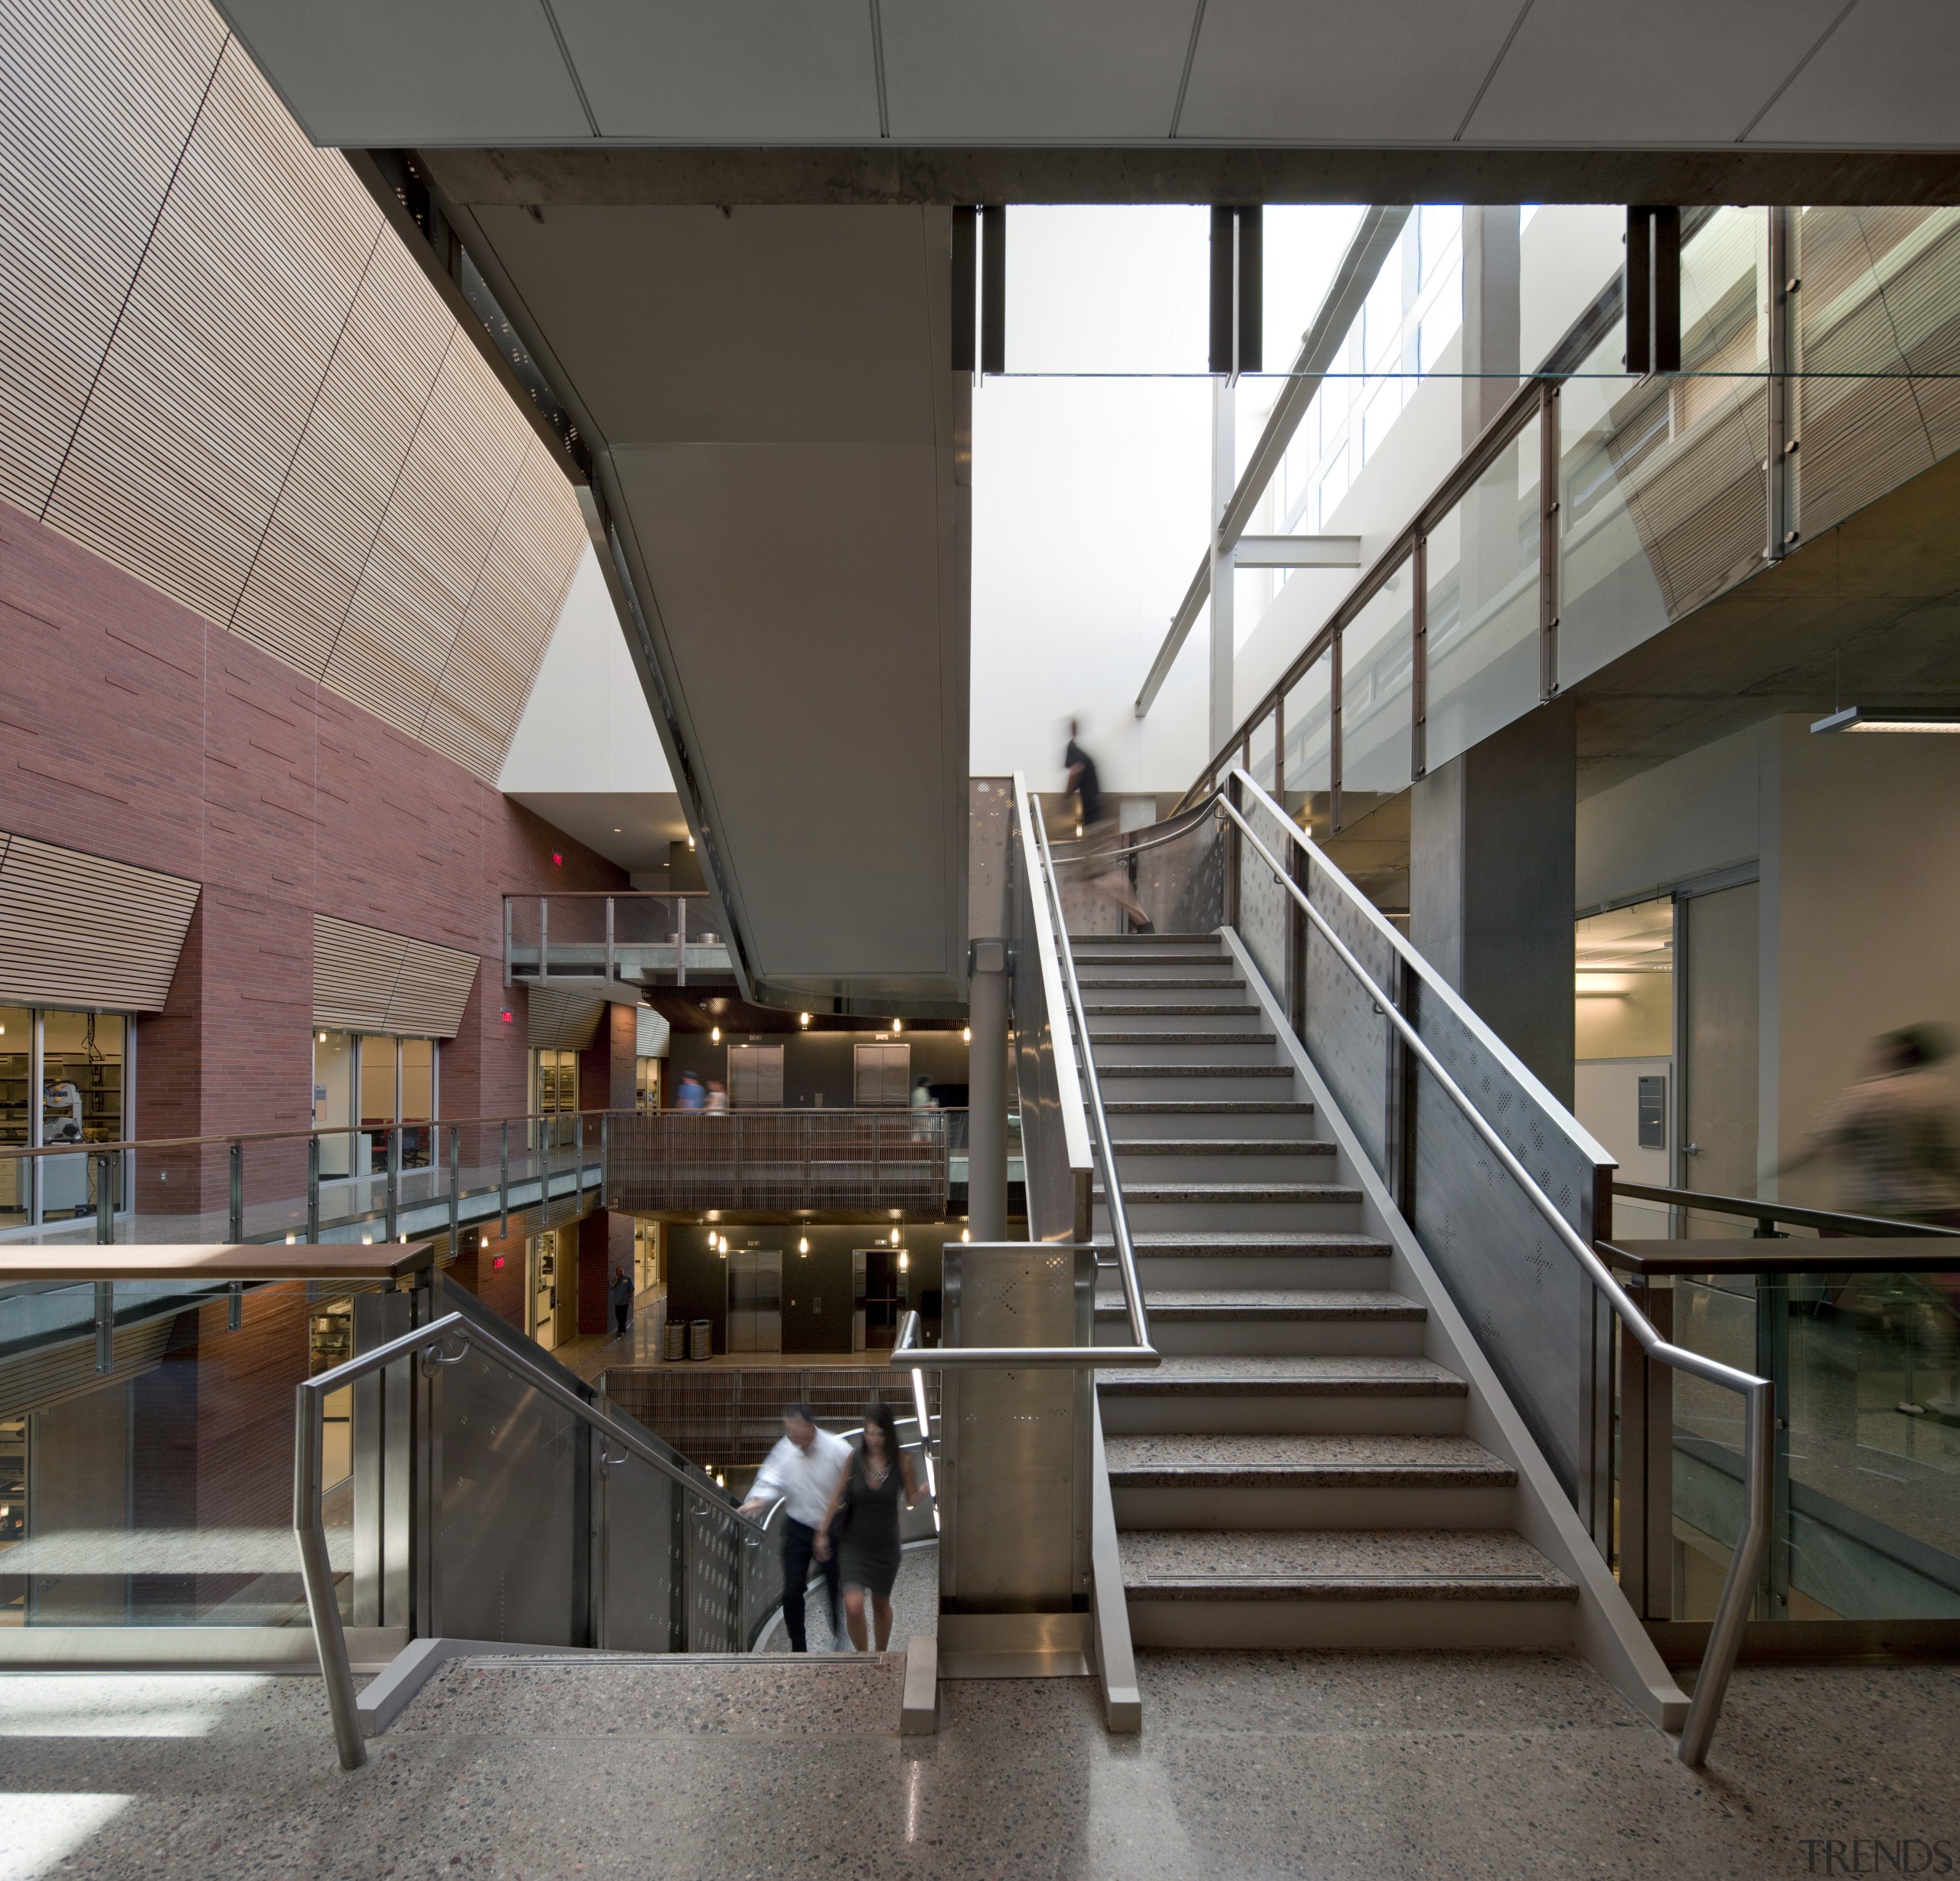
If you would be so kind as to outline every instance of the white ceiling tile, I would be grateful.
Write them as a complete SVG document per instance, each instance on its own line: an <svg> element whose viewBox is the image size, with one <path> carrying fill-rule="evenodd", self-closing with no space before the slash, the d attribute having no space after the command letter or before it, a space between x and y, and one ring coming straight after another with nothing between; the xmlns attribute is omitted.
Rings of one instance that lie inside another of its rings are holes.
<svg viewBox="0 0 1960 1881"><path fill-rule="evenodd" d="M939 267L945 268L946 212L889 207L751 207L547 206L534 216L516 206L476 205L475 219L603 437L612 446L655 442L929 442L935 436L934 390L946 367L944 327L935 345L929 312L929 224L936 227Z"/></svg>
<svg viewBox="0 0 1960 1881"><path fill-rule="evenodd" d="M1384 144L1452 140L1519 13L1519 0L1209 0L1179 131L1184 139Z"/></svg>
<svg viewBox="0 0 1960 1881"><path fill-rule="evenodd" d="M590 141L590 129L540 0L335 0L334 5L296 5L289 0L224 0L220 9L305 130L317 143L345 148Z"/></svg>
<svg viewBox="0 0 1960 1881"><path fill-rule="evenodd" d="M555 0L557 18L602 132L606 136L706 143L736 142L788 143L841 140L875 142L880 133L868 0Z"/></svg>
<svg viewBox="0 0 1960 1881"><path fill-rule="evenodd" d="M1168 136L1197 0L1128 0L1119 8L1095 0L880 0L891 136L900 141L1021 140L1050 142L1153 139Z"/></svg>
<svg viewBox="0 0 1960 1881"><path fill-rule="evenodd" d="M1751 144L1952 149L1960 145L1960 7L1952 0L1861 0L1751 132Z"/></svg>
<svg viewBox="0 0 1960 1881"><path fill-rule="evenodd" d="M1465 142L1518 145L1715 145L1734 142L1805 51L1842 9L1843 0L1648 0L1635 13L1619 0L1536 0L1465 132Z"/></svg>

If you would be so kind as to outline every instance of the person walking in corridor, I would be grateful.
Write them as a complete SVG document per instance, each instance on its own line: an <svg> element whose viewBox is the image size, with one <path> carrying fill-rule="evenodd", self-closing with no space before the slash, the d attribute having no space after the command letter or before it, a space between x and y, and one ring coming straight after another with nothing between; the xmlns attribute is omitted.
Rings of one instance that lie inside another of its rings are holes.
<svg viewBox="0 0 1960 1881"><path fill-rule="evenodd" d="M784 1407L784 1434L766 1459L740 1512L754 1516L779 1499L783 1502L783 1616L792 1652L807 1652L805 1591L814 1555L825 1580L833 1641L841 1637L838 1566L833 1551L817 1547L817 1533L822 1528L852 1452L844 1439L818 1429L808 1404L796 1402Z"/></svg>
<svg viewBox="0 0 1960 1881"><path fill-rule="evenodd" d="M1116 902L1129 918L1132 931L1146 934L1152 930L1151 919L1129 892L1123 863L1116 854L1119 837L1117 818L1104 804L1096 763L1079 743L1079 721L1068 721L1068 740L1064 756L1067 791L1078 795L1081 809L1081 846L1078 854L1081 876L1099 891Z"/></svg>
<svg viewBox="0 0 1960 1881"><path fill-rule="evenodd" d="M853 1647L860 1652L867 1649L866 1602L871 1602L877 1652L887 1649L893 1622L890 1597L901 1560L900 1501L908 1509L915 1505L917 1494L910 1461L900 1449L893 1414L887 1403L875 1399L867 1407L862 1442L837 1484L817 1537L818 1557L836 1557L844 1589L846 1621Z"/></svg>
<svg viewBox="0 0 1960 1881"><path fill-rule="evenodd" d="M624 1337L629 1327L634 1296L632 1279L624 1267L616 1271L609 1290L609 1298L615 1318L616 1335Z"/></svg>

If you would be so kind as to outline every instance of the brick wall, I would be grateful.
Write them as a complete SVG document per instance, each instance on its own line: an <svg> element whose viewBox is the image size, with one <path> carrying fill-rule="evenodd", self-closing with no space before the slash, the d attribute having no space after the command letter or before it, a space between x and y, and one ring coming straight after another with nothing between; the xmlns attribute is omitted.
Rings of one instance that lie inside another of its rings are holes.
<svg viewBox="0 0 1960 1881"><path fill-rule="evenodd" d="M194 879L205 887L165 1013L142 1022L136 1130L148 1137L305 1128L311 1118L312 916L315 911L475 952L481 963L459 1038L443 1046L441 1109L450 1117L512 1114L525 1108L526 1034L523 994L501 987L501 893L624 887L625 874L445 758L2 502L0 508L0 829Z"/></svg>

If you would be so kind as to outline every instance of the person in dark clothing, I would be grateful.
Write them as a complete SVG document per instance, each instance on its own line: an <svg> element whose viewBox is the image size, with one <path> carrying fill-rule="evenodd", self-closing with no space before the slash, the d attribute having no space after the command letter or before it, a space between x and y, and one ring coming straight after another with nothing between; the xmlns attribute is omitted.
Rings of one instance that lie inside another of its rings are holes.
<svg viewBox="0 0 1960 1881"><path fill-rule="evenodd" d="M875 1627L875 1650L883 1653L889 1644L893 1622L890 1596L901 1561L900 1501L907 1509L915 1504L918 1494L910 1459L900 1448L894 1419L888 1405L876 1399L867 1408L861 1448L854 1454L838 1484L815 1540L820 1560L835 1556L843 1587L846 1622L853 1645L859 1651L867 1650L867 1602Z"/></svg>
<svg viewBox="0 0 1960 1881"><path fill-rule="evenodd" d="M1129 892L1123 866L1116 853L1119 835L1116 818L1105 805L1095 762L1080 744L1078 721L1069 720L1069 737L1064 755L1067 789L1080 798L1082 818L1081 877L1117 903L1129 916L1133 932L1148 933L1153 929L1150 918Z"/></svg>
<svg viewBox="0 0 1960 1881"><path fill-rule="evenodd" d="M623 1336L629 1329L634 1297L632 1278L623 1267L616 1273L609 1290L609 1298L615 1318L617 1335Z"/></svg>

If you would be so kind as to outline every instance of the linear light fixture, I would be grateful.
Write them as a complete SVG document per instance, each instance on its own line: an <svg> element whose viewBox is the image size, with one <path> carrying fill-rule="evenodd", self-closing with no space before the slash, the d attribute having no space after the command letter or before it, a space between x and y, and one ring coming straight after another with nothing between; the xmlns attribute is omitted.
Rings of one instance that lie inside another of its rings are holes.
<svg viewBox="0 0 1960 1881"><path fill-rule="evenodd" d="M1928 733L1960 734L1960 714L1937 711L1882 710L1853 707L1840 710L1813 723L1810 729L1814 734L1841 733Z"/></svg>

